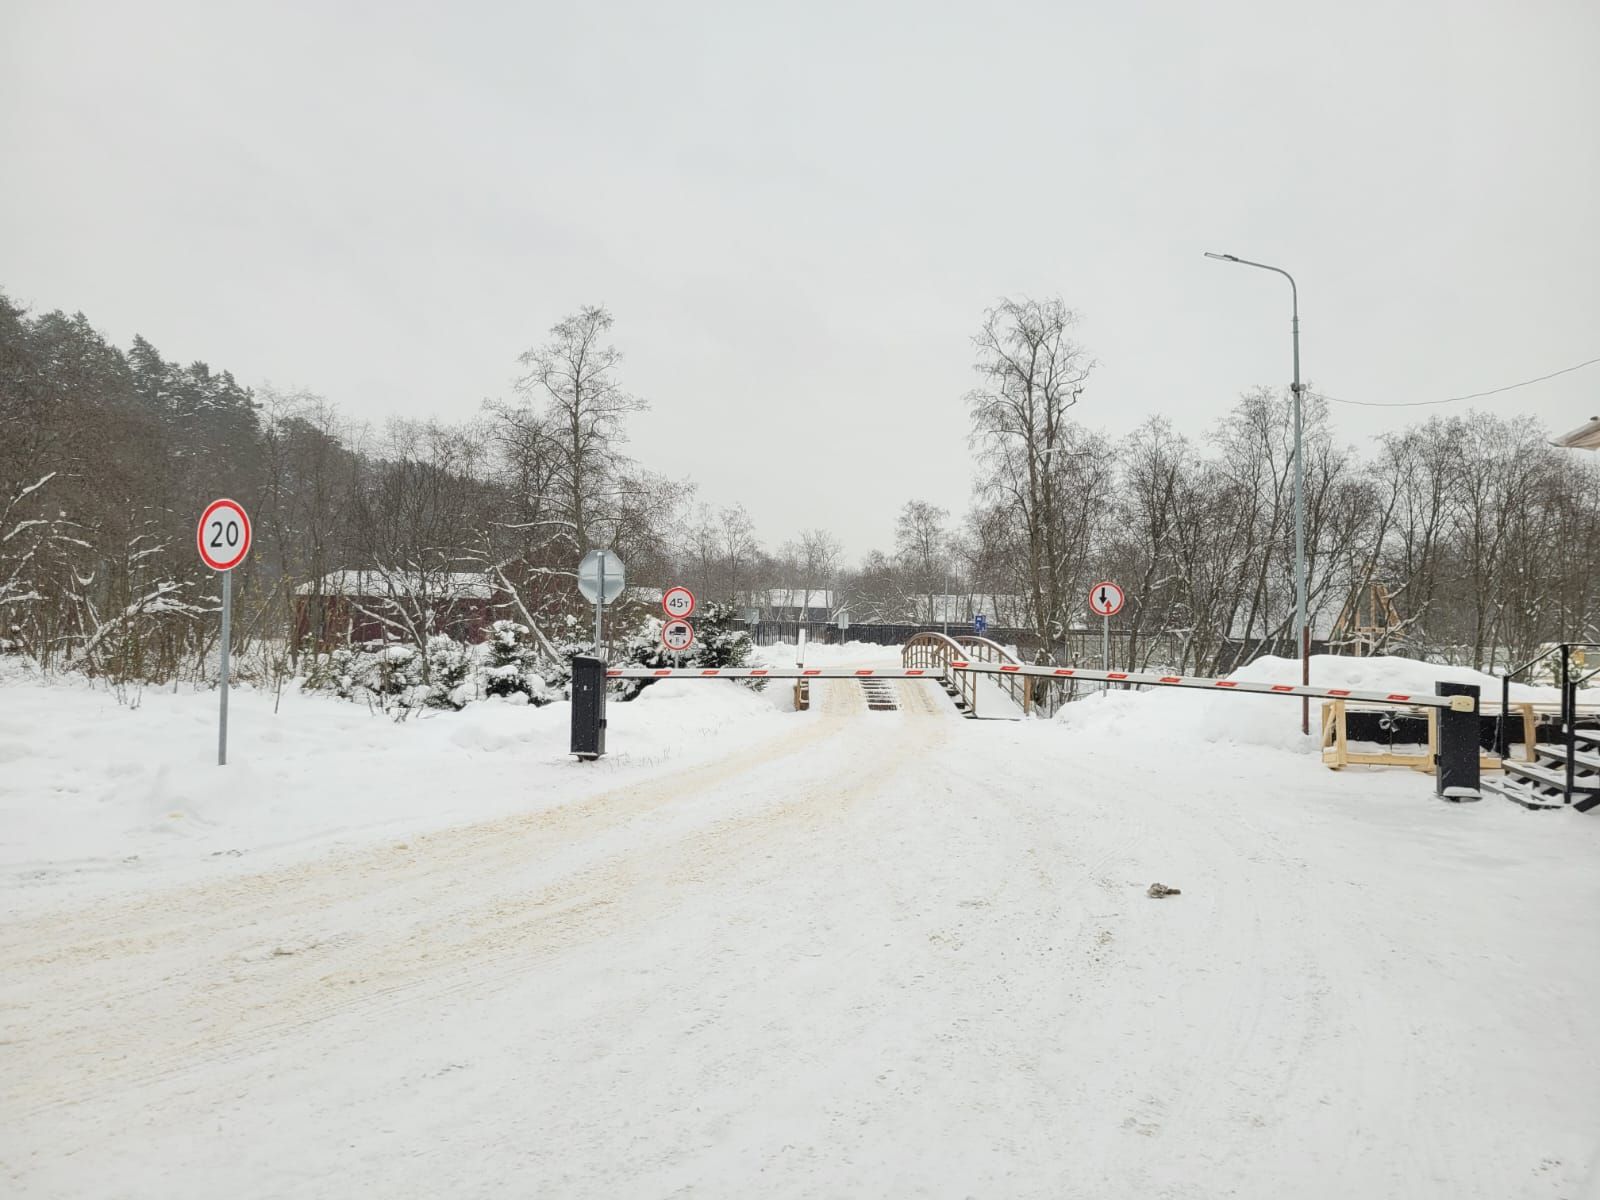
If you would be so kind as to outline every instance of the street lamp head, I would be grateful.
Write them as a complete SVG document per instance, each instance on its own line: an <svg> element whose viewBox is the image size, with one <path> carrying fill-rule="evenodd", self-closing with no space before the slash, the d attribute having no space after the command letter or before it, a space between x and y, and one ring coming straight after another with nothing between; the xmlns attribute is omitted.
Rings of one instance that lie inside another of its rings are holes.
<svg viewBox="0 0 1600 1200"><path fill-rule="evenodd" d="M1212 252L1204 252L1205 257L1225 261L1237 262L1240 261L1236 256L1229 254L1219 254Z"/></svg>

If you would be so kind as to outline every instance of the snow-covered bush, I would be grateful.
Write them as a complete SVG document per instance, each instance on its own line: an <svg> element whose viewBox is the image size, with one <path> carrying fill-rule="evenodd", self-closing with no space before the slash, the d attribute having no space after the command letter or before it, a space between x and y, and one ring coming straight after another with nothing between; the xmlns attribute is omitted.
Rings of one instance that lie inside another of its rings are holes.
<svg viewBox="0 0 1600 1200"><path fill-rule="evenodd" d="M540 656L531 641L531 632L528 627L509 620L500 620L493 624L486 646L485 662L481 670L484 694L540 705L562 698L564 678L553 684L547 675L561 676L561 665L550 664ZM566 666L566 676L570 678L570 666Z"/></svg>
<svg viewBox="0 0 1600 1200"><path fill-rule="evenodd" d="M302 690L312 691L332 691L344 698L350 698L355 687L356 651L346 646L324 653L304 656L307 664Z"/></svg>
<svg viewBox="0 0 1600 1200"><path fill-rule="evenodd" d="M421 701L431 707L461 710L475 697L476 687L472 678L474 662L471 648L446 635L440 634L429 637L426 649L426 692Z"/></svg>
<svg viewBox="0 0 1600 1200"><path fill-rule="evenodd" d="M529 627L510 620L495 621L481 647L469 646L442 634L431 636L422 650L409 643L372 642L305 657L304 691L324 691L403 714L422 708L461 710L481 695L539 706L569 696L573 659L593 652L593 643L582 637L586 624L569 615L562 630L564 637L541 652ZM729 604L705 604L696 619L697 642L680 657L660 645L661 619L646 617L615 650L614 661L645 666L727 667L747 665L753 644L748 633L732 626L734 610ZM635 699L647 681L627 681L613 686L619 700Z"/></svg>
<svg viewBox="0 0 1600 1200"><path fill-rule="evenodd" d="M486 661L483 669L485 694L491 696L507 696L526 693L525 675L534 656L533 650L528 642L529 628L509 620L500 620L493 623L487 645Z"/></svg>
<svg viewBox="0 0 1600 1200"><path fill-rule="evenodd" d="M709 602L698 609L693 619L696 640L689 650L680 654L666 649L659 638L664 621L658 618L647 618L622 647L618 657L627 664L649 667L669 667L676 666L705 668L742 667L748 665L753 645L749 632L732 626L737 611L732 604ZM635 699L650 680L629 680L615 685L621 700ZM749 681L749 686L760 689L763 681Z"/></svg>
<svg viewBox="0 0 1600 1200"><path fill-rule="evenodd" d="M423 659L415 646L403 644L382 645L375 653L365 686L383 696L396 697L408 697L423 681Z"/></svg>
<svg viewBox="0 0 1600 1200"><path fill-rule="evenodd" d="M425 702L431 693L424 678L426 659L413 645L368 642L358 646L344 647L319 655L308 669L302 689L332 691L342 698L367 701L385 709L394 706L406 709Z"/></svg>

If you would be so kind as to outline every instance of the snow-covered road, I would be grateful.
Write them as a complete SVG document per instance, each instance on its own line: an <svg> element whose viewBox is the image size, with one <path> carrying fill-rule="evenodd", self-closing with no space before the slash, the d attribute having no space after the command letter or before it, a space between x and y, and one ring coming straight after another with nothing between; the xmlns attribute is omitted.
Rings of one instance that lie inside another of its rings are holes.
<svg viewBox="0 0 1600 1200"><path fill-rule="evenodd" d="M924 684L900 684L903 712L867 713L853 682L820 684L816 711L795 715L727 686L613 709L613 743L625 746L631 724L701 712L738 735L587 774L551 746L499 748L491 769L540 780L539 798L348 830L337 839L257 837L265 849L217 855L215 837L180 842L148 866L50 874L33 854L7 868L0 955L0 1183L26 1197L534 1196L1588 1197L1600 1129L1596 823L1575 814L1435 803L1418 775L1327 773L1307 754L1195 738L1157 747L1136 723L966 722ZM82 731L89 744L188 713L176 703ZM371 785L395 789L424 766L378 759ZM279 719L293 723L333 704L297 697ZM432 767L459 775L480 761L466 755ZM1157 879L1183 892L1161 901L1144 894ZM0 740L33 718L11 711ZM118 833L140 849L155 835Z"/></svg>

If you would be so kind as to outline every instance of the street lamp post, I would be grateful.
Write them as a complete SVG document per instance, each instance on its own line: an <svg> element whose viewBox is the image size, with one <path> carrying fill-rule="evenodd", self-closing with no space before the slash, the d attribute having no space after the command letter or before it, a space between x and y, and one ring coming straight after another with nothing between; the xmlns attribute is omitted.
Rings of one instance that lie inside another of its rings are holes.
<svg viewBox="0 0 1600 1200"><path fill-rule="evenodd" d="M1310 634L1308 620L1307 576L1305 542L1305 492L1303 458L1303 397L1300 374L1299 328L1297 286L1289 272L1274 266L1242 259L1234 255L1205 252L1205 257L1271 271L1284 276L1290 282L1292 299L1293 369L1294 458L1295 464L1295 533L1297 634L1302 660L1302 683L1309 684ZM1302 718L1303 733L1309 733L1309 698L1303 699Z"/></svg>

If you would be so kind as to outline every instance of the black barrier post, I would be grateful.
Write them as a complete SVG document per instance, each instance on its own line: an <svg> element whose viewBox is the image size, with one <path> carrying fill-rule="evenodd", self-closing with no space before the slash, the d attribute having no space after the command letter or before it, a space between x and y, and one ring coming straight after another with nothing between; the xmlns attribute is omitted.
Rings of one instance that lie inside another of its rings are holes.
<svg viewBox="0 0 1600 1200"><path fill-rule="evenodd" d="M1560 679L1562 696L1561 703L1562 738L1565 744L1565 786L1564 791L1567 802L1571 804L1574 793L1576 761L1575 752L1577 685L1571 674L1571 645L1561 644L1562 662Z"/></svg>
<svg viewBox="0 0 1600 1200"><path fill-rule="evenodd" d="M1496 742L1496 749L1499 757L1503 760L1509 758L1509 699L1510 673L1509 666L1501 677L1501 703Z"/></svg>
<svg viewBox="0 0 1600 1200"><path fill-rule="evenodd" d="M1436 778L1436 795L1455 802L1480 799L1480 737L1479 688L1473 685L1441 682L1436 685L1436 692L1443 696L1469 696L1473 699L1470 711L1458 711L1450 708L1438 709L1438 744L1435 756Z"/></svg>
<svg viewBox="0 0 1600 1200"><path fill-rule="evenodd" d="M571 753L582 760L596 760L605 754L605 664L597 657L578 657L574 659L571 686Z"/></svg>

